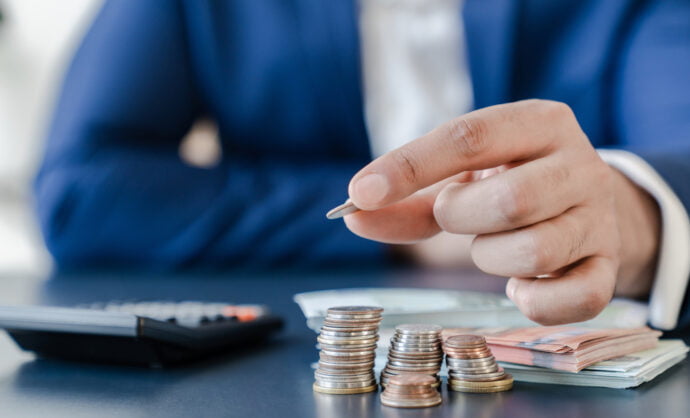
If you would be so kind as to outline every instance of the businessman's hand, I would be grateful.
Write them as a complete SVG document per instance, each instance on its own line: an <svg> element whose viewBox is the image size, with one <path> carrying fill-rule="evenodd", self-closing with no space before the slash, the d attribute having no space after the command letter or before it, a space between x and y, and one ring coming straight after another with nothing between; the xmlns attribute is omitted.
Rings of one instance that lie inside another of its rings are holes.
<svg viewBox="0 0 690 418"><path fill-rule="evenodd" d="M617 286L620 293L638 297L649 291L658 245L659 213L652 198L602 161L581 129L571 110L560 102L530 100L485 108L454 119L420 138L375 160L354 176L349 187L350 198L362 211L346 217L346 225L359 236L390 243L411 243L431 237L443 230L451 233L475 235L470 254L479 268L489 273L510 277L505 292L530 319L546 325L586 320L595 316L607 305Z"/></svg>

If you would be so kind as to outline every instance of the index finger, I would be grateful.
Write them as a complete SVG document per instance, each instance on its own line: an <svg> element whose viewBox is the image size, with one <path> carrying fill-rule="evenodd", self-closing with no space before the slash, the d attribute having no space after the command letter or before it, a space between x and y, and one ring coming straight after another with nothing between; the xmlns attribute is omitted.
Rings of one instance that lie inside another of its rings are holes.
<svg viewBox="0 0 690 418"><path fill-rule="evenodd" d="M349 184L349 196L355 205L362 210L376 210L400 200L417 191L463 171L491 168L507 163L529 159L544 154L557 136L558 122L572 116L570 109L562 103L538 100L529 100L483 108L454 119L413 141L376 159L357 173Z"/></svg>

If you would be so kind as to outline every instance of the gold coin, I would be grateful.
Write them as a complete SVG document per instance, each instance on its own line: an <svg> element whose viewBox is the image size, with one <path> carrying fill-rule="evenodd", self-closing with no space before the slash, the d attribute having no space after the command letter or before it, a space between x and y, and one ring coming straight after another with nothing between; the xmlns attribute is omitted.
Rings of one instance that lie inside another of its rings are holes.
<svg viewBox="0 0 690 418"><path fill-rule="evenodd" d="M487 381L483 382L475 381L468 381L452 379L452 378L448 380L449 385L455 387L470 388L489 388L505 386L512 386L513 382L513 378L510 374L506 374L504 379L496 381Z"/></svg>
<svg viewBox="0 0 690 418"><path fill-rule="evenodd" d="M396 400L392 400L381 397L381 403L386 406L400 408L418 408L431 407L436 406L442 403L442 399L440 395L434 399L421 401L416 400L410 401Z"/></svg>
<svg viewBox="0 0 690 418"><path fill-rule="evenodd" d="M511 384L502 386L491 387L481 388L471 388L459 386L448 386L451 390L459 392L472 393L493 393L511 390L513 386L512 382Z"/></svg>
<svg viewBox="0 0 690 418"><path fill-rule="evenodd" d="M378 390L378 385L376 384L370 386L359 388L327 388L319 386L316 382L313 385L313 390L316 392L328 394L342 395L359 394L372 392Z"/></svg>

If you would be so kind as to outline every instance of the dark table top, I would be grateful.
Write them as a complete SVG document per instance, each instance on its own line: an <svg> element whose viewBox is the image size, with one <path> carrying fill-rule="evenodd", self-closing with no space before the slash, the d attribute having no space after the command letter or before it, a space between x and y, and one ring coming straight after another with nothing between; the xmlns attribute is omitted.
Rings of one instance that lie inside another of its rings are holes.
<svg viewBox="0 0 690 418"><path fill-rule="evenodd" d="M266 273L190 274L182 276L115 274L86 274L58 277L46 281L20 277L0 277L0 304L35 304L72 306L79 303L120 299L163 299L225 301L237 303L264 303L287 320L286 329L270 343L223 357L171 369L154 369L73 363L35 359L31 354L22 352L5 333L0 333L0 416L140 417L177 416L209 417L222 416L253 417L443 417L617 417L690 417L690 367L687 360L652 382L635 389L625 390L517 383L512 391L498 394L466 394L443 391L444 402L440 407L412 410L395 409L381 406L377 393L345 396L317 394L312 392L313 372L309 365L318 359L314 332L307 328L299 307L292 300L293 294L305 291L349 287L383 286L449 288L500 292L505 281L473 272L449 273L372 271L360 272L292 272Z"/></svg>

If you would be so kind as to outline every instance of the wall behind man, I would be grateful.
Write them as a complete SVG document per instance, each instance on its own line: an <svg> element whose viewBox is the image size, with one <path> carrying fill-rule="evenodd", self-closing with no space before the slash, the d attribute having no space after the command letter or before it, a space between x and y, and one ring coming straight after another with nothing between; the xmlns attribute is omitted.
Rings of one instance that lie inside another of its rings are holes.
<svg viewBox="0 0 690 418"><path fill-rule="evenodd" d="M0 0L3 18L0 24L0 279L7 274L25 274L44 275L50 270L50 259L43 246L33 215L30 188L31 182L42 155L43 142L55 95L67 61L103 0Z"/></svg>

